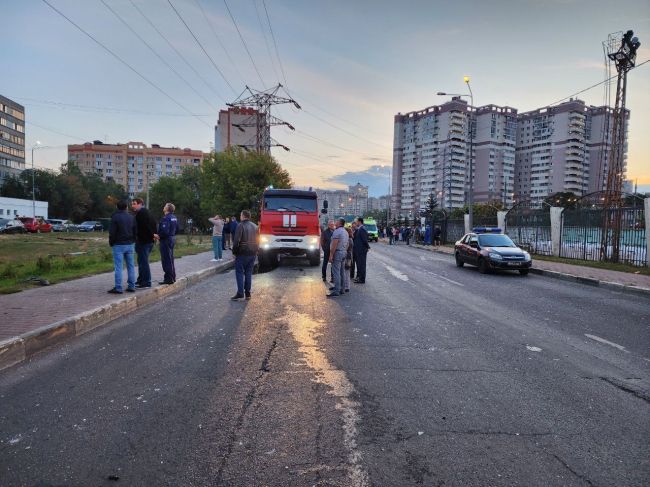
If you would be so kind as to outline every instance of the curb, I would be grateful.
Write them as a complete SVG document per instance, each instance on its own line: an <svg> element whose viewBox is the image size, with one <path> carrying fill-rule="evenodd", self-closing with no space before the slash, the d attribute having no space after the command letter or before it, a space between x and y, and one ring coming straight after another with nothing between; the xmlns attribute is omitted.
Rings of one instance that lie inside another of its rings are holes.
<svg viewBox="0 0 650 487"><path fill-rule="evenodd" d="M180 278L173 284L138 292L138 294L53 323L8 340L0 341L0 370L13 366L26 360L41 351L51 346L83 334L96 328L109 323L129 313L153 303L160 299L179 292L207 278L220 273L234 266L234 259L221 265L194 272Z"/></svg>
<svg viewBox="0 0 650 487"><path fill-rule="evenodd" d="M593 278L577 276L556 271L546 270L533 267L529 269L531 273L548 277L577 283L594 287L599 287L618 292L637 295L637 296L650 297L650 288L637 287L613 282L604 281ZM432 249L428 249L414 245L413 248L445 255L453 256L452 253Z"/></svg>

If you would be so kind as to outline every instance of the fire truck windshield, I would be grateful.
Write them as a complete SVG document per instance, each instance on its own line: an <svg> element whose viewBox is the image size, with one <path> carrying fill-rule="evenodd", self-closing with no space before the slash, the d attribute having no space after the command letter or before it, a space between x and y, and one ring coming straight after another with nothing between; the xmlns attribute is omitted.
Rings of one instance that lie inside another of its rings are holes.
<svg viewBox="0 0 650 487"><path fill-rule="evenodd" d="M291 212L299 211L312 213L317 212L317 202L315 198L307 198L284 196L264 196L264 210L269 211L277 211L282 212L286 211Z"/></svg>

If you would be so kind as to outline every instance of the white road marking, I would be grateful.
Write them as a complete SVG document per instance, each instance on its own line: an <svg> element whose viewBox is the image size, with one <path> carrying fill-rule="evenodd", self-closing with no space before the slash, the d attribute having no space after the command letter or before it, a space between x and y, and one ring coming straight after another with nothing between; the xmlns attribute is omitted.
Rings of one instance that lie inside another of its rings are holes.
<svg viewBox="0 0 650 487"><path fill-rule="evenodd" d="M361 420L360 413L361 403L353 399L356 394L354 386L344 371L338 369L329 360L325 352L319 347L318 338L321 334L323 322L315 320L287 305L286 312L280 320L287 321L290 331L294 338L299 344L299 350L302 354L308 367L314 371L315 381L326 385L330 388L330 394L337 398L336 409L341 412L343 428L343 442L348 454L347 468L348 472L348 481L346 485L353 487L370 487L369 475L363 465L363 457L361 452L358 448L357 439L359 435L357 425Z"/></svg>
<svg viewBox="0 0 650 487"><path fill-rule="evenodd" d="M591 339L599 342L605 344L609 345L623 351L627 353L629 353L630 352L625 349L625 347L609 341L600 337L594 335L586 334L585 335L585 336Z"/></svg>
<svg viewBox="0 0 650 487"><path fill-rule="evenodd" d="M396 269L386 264L384 264L384 265L391 274L395 277L401 280L406 282L410 280L409 279L408 276L407 276Z"/></svg>
<svg viewBox="0 0 650 487"><path fill-rule="evenodd" d="M541 352L542 350L541 348L533 346L528 346L527 344L526 348L530 351L537 352Z"/></svg>
<svg viewBox="0 0 650 487"><path fill-rule="evenodd" d="M461 283L445 277L445 276L440 275L433 272L428 272L432 275L436 277L444 280L461 287L464 287L464 284Z"/></svg>

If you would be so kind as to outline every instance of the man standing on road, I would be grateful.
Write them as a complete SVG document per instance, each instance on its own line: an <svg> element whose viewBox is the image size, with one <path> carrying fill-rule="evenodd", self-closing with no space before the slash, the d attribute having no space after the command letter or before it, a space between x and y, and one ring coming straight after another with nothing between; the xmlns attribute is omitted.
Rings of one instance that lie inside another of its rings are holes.
<svg viewBox="0 0 650 487"><path fill-rule="evenodd" d="M349 237L347 232L344 227L345 225L345 218L339 218L336 222L336 228L333 233L331 239L331 244L329 257L329 261L332 265L332 269L334 284L327 297L335 297L343 294L344 288L344 273L346 272L344 264L348 247Z"/></svg>
<svg viewBox="0 0 650 487"><path fill-rule="evenodd" d="M214 257L211 262L217 262L222 260L223 242L224 221L218 214L213 217L208 219L213 225L213 232L212 241Z"/></svg>
<svg viewBox="0 0 650 487"><path fill-rule="evenodd" d="M235 262L235 266L237 286L237 293L230 299L235 300L240 300L245 297L248 301L251 297L252 277L252 273L258 248L257 231L257 225L250 221L250 212L247 210L242 210L240 217L240 223L236 225L233 237L232 251L236 257ZM236 222L234 216L232 221Z"/></svg>
<svg viewBox="0 0 650 487"><path fill-rule="evenodd" d="M127 201L119 201L116 206L117 210L112 216L109 231L109 244L112 249L114 264L114 287L107 292L113 294L123 294L122 272L123 268L123 262L126 261L127 273L127 292L135 292L134 244L136 240L137 230L135 218L127 212Z"/></svg>
<svg viewBox="0 0 650 487"><path fill-rule="evenodd" d="M327 280L327 268L329 260L331 242L331 238L335 228L334 220L329 220L327 224L327 228L321 233L320 244L324 254L323 258L322 269L322 279L325 283Z"/></svg>
<svg viewBox="0 0 650 487"><path fill-rule="evenodd" d="M366 261L367 253L370 248L368 241L368 233L364 226L362 217L357 217L357 225L353 240L354 246L354 251L357 269L357 278L353 281L356 283L361 284L365 283L366 277Z"/></svg>
<svg viewBox="0 0 650 487"><path fill-rule="evenodd" d="M135 213L135 217L137 229L137 234L135 246L135 251L137 255L138 269L138 276L136 280L136 288L151 288L151 274L149 262L149 257L154 245L154 235L156 231L156 223L150 211L144 207L144 201L140 198L136 198L132 200L132 208Z"/></svg>
<svg viewBox="0 0 650 487"><path fill-rule="evenodd" d="M161 263L164 273L164 279L158 284L173 284L176 279L174 260L174 255L175 237L178 227L177 217L174 215L175 207L172 203L166 203L163 209L164 217L159 221L158 233L153 237L160 242Z"/></svg>

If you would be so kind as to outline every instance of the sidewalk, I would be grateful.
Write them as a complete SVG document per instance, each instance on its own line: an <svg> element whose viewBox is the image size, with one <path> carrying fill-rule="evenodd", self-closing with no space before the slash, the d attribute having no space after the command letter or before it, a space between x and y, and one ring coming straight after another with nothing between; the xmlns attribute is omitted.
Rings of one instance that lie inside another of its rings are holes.
<svg viewBox="0 0 650 487"><path fill-rule="evenodd" d="M120 295L113 295L106 292L114 286L114 274L110 272L6 295L0 295L0 369L27 358L33 353L71 335L78 335L165 296L184 289L187 285L231 267L234 262L230 251L225 251L223 262L211 262L212 251L175 259L177 282L173 285L157 285L164 278L160 262L151 263L153 288ZM16 360L8 357L22 353L22 360Z"/></svg>
<svg viewBox="0 0 650 487"><path fill-rule="evenodd" d="M557 278L579 282L585 284L610 288L624 292L633 292L650 296L650 276L596 268L570 264L546 261L538 259L533 255L533 267L530 272ZM414 248L452 255L455 251L450 247L440 246L436 247L413 244ZM405 245L401 243L397 245Z"/></svg>

